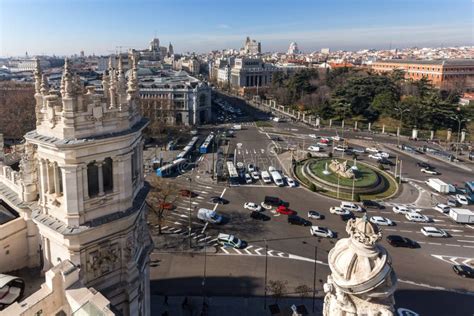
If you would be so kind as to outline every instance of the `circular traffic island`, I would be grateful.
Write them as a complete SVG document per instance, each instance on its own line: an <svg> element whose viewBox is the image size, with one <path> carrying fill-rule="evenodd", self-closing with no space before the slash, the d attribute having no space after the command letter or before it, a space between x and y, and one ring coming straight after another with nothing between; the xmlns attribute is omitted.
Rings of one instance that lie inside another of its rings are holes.
<svg viewBox="0 0 474 316"><path fill-rule="evenodd" d="M382 200L391 197L397 193L398 189L398 185L393 177L385 171L380 170L369 164L358 161L342 159L322 158L309 158L298 162L294 169L294 173L301 183L311 190L326 195L344 200L351 200L358 201L362 199L371 199Z"/></svg>

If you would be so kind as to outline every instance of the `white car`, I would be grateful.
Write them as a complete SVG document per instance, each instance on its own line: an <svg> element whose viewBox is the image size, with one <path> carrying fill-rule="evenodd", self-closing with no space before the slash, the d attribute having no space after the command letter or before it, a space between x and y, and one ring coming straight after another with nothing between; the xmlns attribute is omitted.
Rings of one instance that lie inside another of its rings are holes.
<svg viewBox="0 0 474 316"><path fill-rule="evenodd" d="M443 230L436 227L430 226L426 226L421 229L421 233L426 236L429 237L448 237L448 236L447 232Z"/></svg>
<svg viewBox="0 0 474 316"><path fill-rule="evenodd" d="M269 173L266 171L262 171L261 173L261 177L263 181L265 184L269 184L272 183L272 180Z"/></svg>
<svg viewBox="0 0 474 316"><path fill-rule="evenodd" d="M364 153L366 152L365 149L361 148L352 148L351 151L355 153Z"/></svg>
<svg viewBox="0 0 474 316"><path fill-rule="evenodd" d="M254 171L251 173L251 177L255 180L259 180L260 178L260 173L258 171Z"/></svg>
<svg viewBox="0 0 474 316"><path fill-rule="evenodd" d="M360 212L364 212L364 209L360 206L354 203L348 202L341 202L340 206L343 210L344 209L351 211Z"/></svg>
<svg viewBox="0 0 474 316"><path fill-rule="evenodd" d="M438 204L433 208L437 211L443 213L449 213L450 209L450 205L449 207L448 205L439 203L440 204Z"/></svg>
<svg viewBox="0 0 474 316"><path fill-rule="evenodd" d="M336 136L331 137L331 139L335 141L339 141L343 140L341 137L336 135Z"/></svg>
<svg viewBox="0 0 474 316"><path fill-rule="evenodd" d="M380 226L390 226L394 225L394 222L391 220L387 218L379 216L372 216L369 221L372 223L376 224Z"/></svg>
<svg viewBox="0 0 474 316"><path fill-rule="evenodd" d="M405 214L405 218L409 221L414 222L422 222L426 223L431 221L431 219L427 216L414 212L410 213Z"/></svg>
<svg viewBox="0 0 474 316"><path fill-rule="evenodd" d="M311 226L310 231L313 236L330 238L334 238L335 237L335 233L329 229L324 227L316 226Z"/></svg>
<svg viewBox="0 0 474 316"><path fill-rule="evenodd" d="M399 214L406 214L414 212L413 210L403 206L393 206L392 210L393 210L394 213Z"/></svg>
<svg viewBox="0 0 474 316"><path fill-rule="evenodd" d="M338 215L349 215L350 213L351 212L345 209L340 208L342 207L330 207L329 212L330 210L330 213Z"/></svg>
<svg viewBox="0 0 474 316"><path fill-rule="evenodd" d="M276 168L272 166L271 165L268 169L268 172L271 172L276 171Z"/></svg>
<svg viewBox="0 0 474 316"><path fill-rule="evenodd" d="M469 202L466 196L461 194L457 194L456 196L456 200L461 204L464 205L468 205L469 203Z"/></svg>
<svg viewBox="0 0 474 316"><path fill-rule="evenodd" d="M425 168L423 168L419 170L423 173L424 173L432 175L438 175L439 173L437 171Z"/></svg>
<svg viewBox="0 0 474 316"><path fill-rule="evenodd" d="M248 202L244 203L244 208L249 210L252 211L258 211L256 212L262 211L262 206L259 205L255 203L251 202Z"/></svg>
<svg viewBox="0 0 474 316"><path fill-rule="evenodd" d="M319 219L323 219L324 217L325 216L320 213L316 211L308 211L308 215L307 213L308 218Z"/></svg>
<svg viewBox="0 0 474 316"><path fill-rule="evenodd" d="M249 175L251 174L245 173L244 178L245 176L245 180L247 184L251 184L253 181L251 176Z"/></svg>
<svg viewBox="0 0 474 316"><path fill-rule="evenodd" d="M249 173L250 173L256 170L254 165L252 164L248 164L247 169Z"/></svg>
<svg viewBox="0 0 474 316"><path fill-rule="evenodd" d="M311 138L312 138L316 139L317 137L317 135L313 134L312 134L307 135Z"/></svg>
<svg viewBox="0 0 474 316"><path fill-rule="evenodd" d="M341 146L338 146L334 147L334 150L339 151L344 151L348 148L347 147Z"/></svg>
<svg viewBox="0 0 474 316"><path fill-rule="evenodd" d="M390 159L390 154L386 152L380 151L379 150L378 154L380 157L388 159L389 157Z"/></svg>
<svg viewBox="0 0 474 316"><path fill-rule="evenodd" d="M327 147L328 145L328 143L320 142L318 142L317 145L321 147Z"/></svg>
<svg viewBox="0 0 474 316"><path fill-rule="evenodd" d="M312 145L308 147L307 150L313 152L318 152L322 151L322 148L318 146L314 146Z"/></svg>
<svg viewBox="0 0 474 316"><path fill-rule="evenodd" d="M286 181L289 187L296 187L296 183L294 179L288 177L287 176Z"/></svg>
<svg viewBox="0 0 474 316"><path fill-rule="evenodd" d="M373 147L368 147L367 149L366 147L366 152L374 153L378 153L379 151L377 148Z"/></svg>
<svg viewBox="0 0 474 316"><path fill-rule="evenodd" d="M378 154L372 154L368 155L369 158L377 160L381 160L384 158L381 156L377 153Z"/></svg>

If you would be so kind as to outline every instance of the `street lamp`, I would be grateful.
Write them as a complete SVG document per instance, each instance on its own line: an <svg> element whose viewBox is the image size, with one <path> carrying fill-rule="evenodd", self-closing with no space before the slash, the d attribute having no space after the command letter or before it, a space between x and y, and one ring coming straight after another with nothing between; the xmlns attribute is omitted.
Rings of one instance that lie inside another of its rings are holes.
<svg viewBox="0 0 474 316"><path fill-rule="evenodd" d="M409 112L410 110L411 109L407 108L404 109L400 107L394 107L394 109L398 111L400 115L399 125L398 129L397 138L397 147L400 147L400 137L402 125L403 113L405 112Z"/></svg>
<svg viewBox="0 0 474 316"><path fill-rule="evenodd" d="M456 159L458 159L459 146L460 142L461 126L462 122L467 122L471 120L467 119L462 119L460 115L461 114L458 114L454 116L449 117L452 119L458 122L458 130L457 137L456 154Z"/></svg>

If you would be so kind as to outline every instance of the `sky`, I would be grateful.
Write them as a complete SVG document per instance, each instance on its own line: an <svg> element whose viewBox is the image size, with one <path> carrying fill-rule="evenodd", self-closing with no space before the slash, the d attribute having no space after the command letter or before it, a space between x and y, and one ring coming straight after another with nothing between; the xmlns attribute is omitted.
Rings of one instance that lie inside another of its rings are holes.
<svg viewBox="0 0 474 316"><path fill-rule="evenodd" d="M138 49L145 48L153 37L159 37L162 47L172 43L176 52L204 52L227 48L240 49L247 35L261 42L263 51L278 51L285 52L292 41L297 42L300 49L305 52L311 52L323 48L353 50L368 48L382 49L412 47L429 47L474 45L474 0L245 0L56 0L0 0L0 56L12 56L46 54L59 56L77 54L82 50L87 54L109 54L118 50Z"/></svg>

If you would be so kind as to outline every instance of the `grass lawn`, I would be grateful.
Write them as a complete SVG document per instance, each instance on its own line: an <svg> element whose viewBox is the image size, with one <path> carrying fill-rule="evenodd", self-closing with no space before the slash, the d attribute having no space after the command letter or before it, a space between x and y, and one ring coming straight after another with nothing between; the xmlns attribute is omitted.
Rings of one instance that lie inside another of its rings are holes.
<svg viewBox="0 0 474 316"><path fill-rule="evenodd" d="M256 121L255 123L257 127L273 127L272 123L268 121Z"/></svg>

